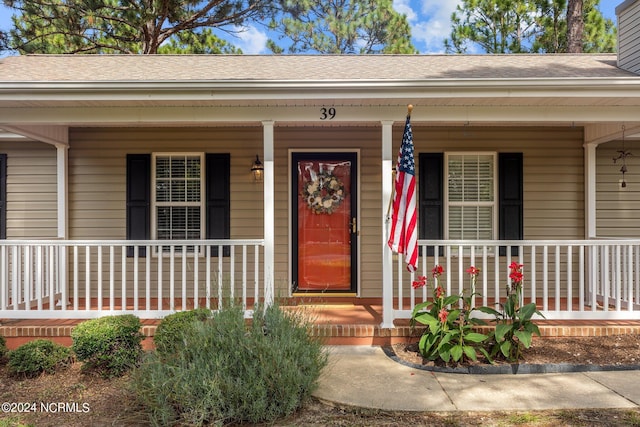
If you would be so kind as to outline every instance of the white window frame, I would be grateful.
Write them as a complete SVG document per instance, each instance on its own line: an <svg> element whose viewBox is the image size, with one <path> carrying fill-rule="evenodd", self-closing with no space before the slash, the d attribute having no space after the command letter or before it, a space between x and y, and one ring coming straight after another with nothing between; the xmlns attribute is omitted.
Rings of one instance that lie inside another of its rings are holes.
<svg viewBox="0 0 640 427"><path fill-rule="evenodd" d="M152 152L151 209L151 231L153 240L157 240L158 231L157 230L157 208L160 206L173 206L177 207L184 206L191 207L200 206L200 241L205 239L206 214L205 187L206 183L205 156L204 152ZM156 188L157 184L156 177L156 162L158 157L199 157L200 161L200 202L156 202ZM199 248L200 255L203 256L202 248Z"/></svg>
<svg viewBox="0 0 640 427"><path fill-rule="evenodd" d="M499 227L498 220L499 222L498 183L497 152L469 151L461 152L445 152L445 162L444 208L444 236L446 240L450 240L450 235L449 212L450 206L488 206L492 207L492 235L491 239L498 240ZM493 202L449 202L449 160L450 156L465 156L491 156L493 164ZM464 239L467 240L476 240L474 239Z"/></svg>

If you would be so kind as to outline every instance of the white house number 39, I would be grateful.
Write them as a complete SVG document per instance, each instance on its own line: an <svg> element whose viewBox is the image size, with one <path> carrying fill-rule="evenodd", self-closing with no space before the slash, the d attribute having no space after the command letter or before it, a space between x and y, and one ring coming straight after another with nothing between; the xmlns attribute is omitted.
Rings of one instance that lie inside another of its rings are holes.
<svg viewBox="0 0 640 427"><path fill-rule="evenodd" d="M336 109L333 107L328 108L324 107L323 106L320 110L320 120L331 120L335 118L336 116Z"/></svg>

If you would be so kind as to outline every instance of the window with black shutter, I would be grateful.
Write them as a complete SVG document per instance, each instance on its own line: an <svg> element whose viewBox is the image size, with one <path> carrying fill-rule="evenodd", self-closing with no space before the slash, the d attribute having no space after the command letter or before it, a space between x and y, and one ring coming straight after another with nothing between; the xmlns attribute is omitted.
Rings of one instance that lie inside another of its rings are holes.
<svg viewBox="0 0 640 427"><path fill-rule="evenodd" d="M138 240L146 240L154 237L161 240L198 240L203 238L212 239L228 239L230 235L230 154L157 153L155 154L132 154L127 156L127 239ZM225 246L224 255L229 254L229 248ZM217 248L213 248L213 255L217 255ZM140 256L146 255L141 251Z"/></svg>
<svg viewBox="0 0 640 427"><path fill-rule="evenodd" d="M484 153L452 153L446 155L442 153L419 153L419 178L420 188L418 204L420 209L419 216L420 225L419 234L421 239L441 240L446 236L450 239L479 239L492 238L497 230L499 240L523 240L523 153L497 153L497 173L492 171L493 157ZM498 221L496 231L492 219L492 209L497 209ZM497 204L492 191L498 178L497 189ZM512 255L517 255L519 249L515 246L512 250ZM505 248L501 248L501 256L506 253ZM445 211L450 217L445 218Z"/></svg>

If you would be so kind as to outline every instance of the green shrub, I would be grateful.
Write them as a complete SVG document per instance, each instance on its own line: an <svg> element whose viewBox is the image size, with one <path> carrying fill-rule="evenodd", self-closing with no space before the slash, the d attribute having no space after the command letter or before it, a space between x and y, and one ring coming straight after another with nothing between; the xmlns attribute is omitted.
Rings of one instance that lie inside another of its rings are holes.
<svg viewBox="0 0 640 427"><path fill-rule="evenodd" d="M166 355L174 353L178 347L182 346L182 335L185 329L197 321L204 321L212 316L211 310L204 308L199 308L194 310L178 312L167 316L161 321L156 330L154 337L154 342L157 352Z"/></svg>
<svg viewBox="0 0 640 427"><path fill-rule="evenodd" d="M0 363L2 363L4 362L8 352L6 345L6 341L4 337L2 336L0 336Z"/></svg>
<svg viewBox="0 0 640 427"><path fill-rule="evenodd" d="M49 373L53 373L60 368L65 368L69 366L73 360L71 349L48 340L38 339L24 344L15 350L10 352L8 358L8 364L9 370L12 374L30 377L36 376L44 372Z"/></svg>
<svg viewBox="0 0 640 427"><path fill-rule="evenodd" d="M118 316L109 316L90 320L80 323L71 333L73 341L72 347L79 360L85 362L83 369L97 370L105 377L119 376L131 368L137 365L142 355L141 341L144 337L140 330L142 326L138 317L131 315L122 315Z"/></svg>
<svg viewBox="0 0 640 427"><path fill-rule="evenodd" d="M148 410L152 423L156 425L172 425L177 423L192 425L270 422L294 412L315 388L321 371L327 362L327 356L320 341L308 335L309 325L300 315L285 312L272 305L265 310L256 310L252 322L247 323L240 308L234 307L226 308L214 314L211 320L192 323L193 327L184 329L181 338L184 342L172 357L164 359L157 354L150 354L134 375L132 383L137 396Z"/></svg>

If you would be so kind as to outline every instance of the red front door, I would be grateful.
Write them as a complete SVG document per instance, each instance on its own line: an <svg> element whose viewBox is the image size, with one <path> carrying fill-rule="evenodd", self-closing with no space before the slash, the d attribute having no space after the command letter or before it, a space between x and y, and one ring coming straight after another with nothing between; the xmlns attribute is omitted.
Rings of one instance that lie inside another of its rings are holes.
<svg viewBox="0 0 640 427"><path fill-rule="evenodd" d="M356 195L356 163L357 157L355 153L294 153L292 156L293 164L292 178L294 195L293 199L293 254L294 292L356 292L356 240L357 236Z"/></svg>

